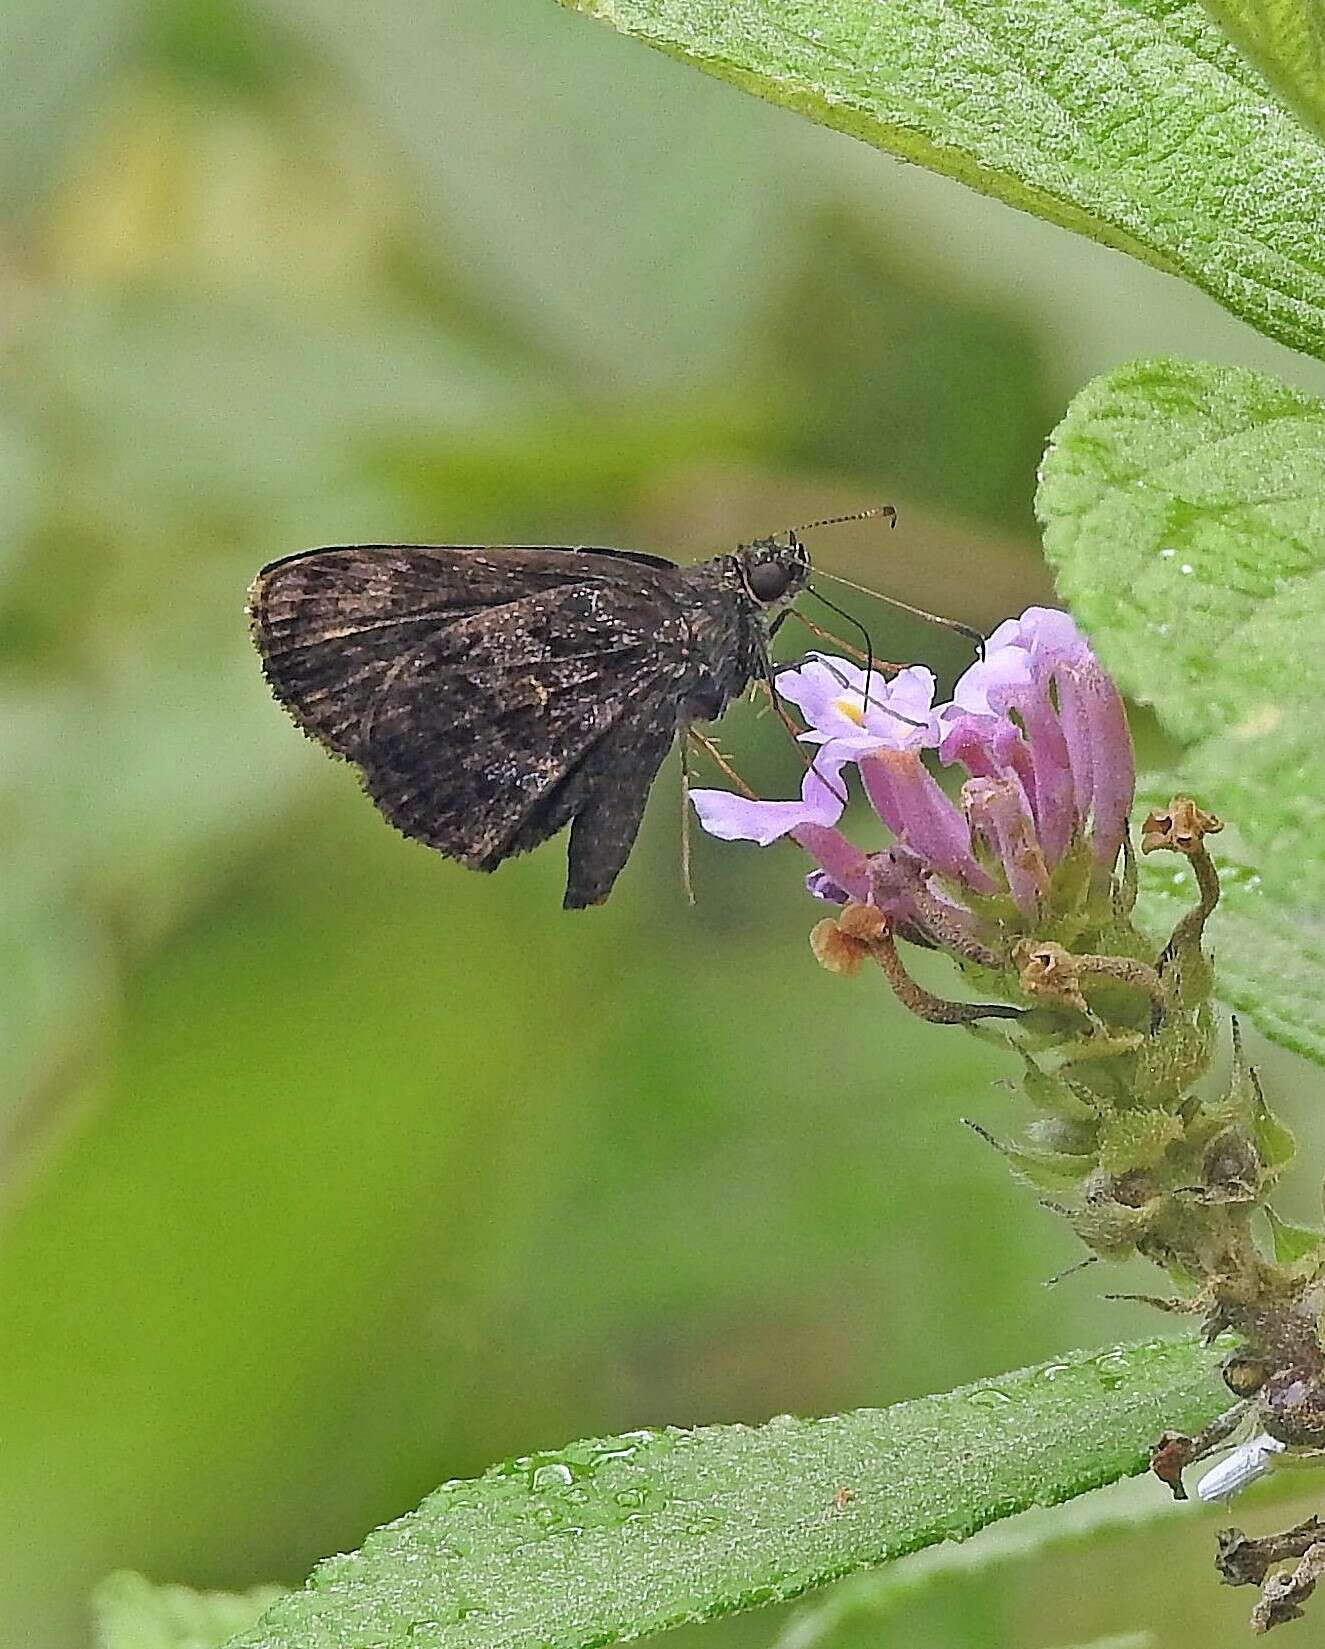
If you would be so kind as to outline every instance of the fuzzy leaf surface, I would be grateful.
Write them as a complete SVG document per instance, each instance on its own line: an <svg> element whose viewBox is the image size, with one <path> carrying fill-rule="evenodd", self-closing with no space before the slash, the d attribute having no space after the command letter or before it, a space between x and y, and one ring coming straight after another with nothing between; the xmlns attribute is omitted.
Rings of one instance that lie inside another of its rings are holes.
<svg viewBox="0 0 1325 1649"><path fill-rule="evenodd" d="M1325 769L1316 749L1325 655L1325 404L1258 373L1188 362L1156 360L1133 364L1086 386L1053 436L1043 464L1037 505L1060 589L1128 695L1150 705L1187 750L1172 772L1143 779L1141 809L1184 790L1226 820L1227 829L1208 843L1223 876L1224 896L1208 930L1225 999L1248 1013L1269 1037L1325 1063ZM1142 866L1143 916L1160 938L1195 897L1186 865L1160 854Z"/></svg>
<svg viewBox="0 0 1325 1649"><path fill-rule="evenodd" d="M886 5L860 0L560 0L693 65L830 126L1188 279L1264 333L1312 355L1325 351L1325 267L1318 230L1325 213L1325 150L1270 95L1260 78L1198 4L1163 0L913 0Z"/></svg>
<svg viewBox="0 0 1325 1649"><path fill-rule="evenodd" d="M945 1542L888 1569L864 1572L799 1606L775 1641L772 1649L832 1649L833 1645L888 1641L880 1628L900 1619L920 1601L949 1586L954 1579L998 1575L1019 1566L1040 1569L1061 1554L1073 1559L1103 1540L1154 1527L1182 1512L1153 1495L1150 1481L1137 1481L1065 1506L1031 1511L990 1529L974 1542Z"/></svg>
<svg viewBox="0 0 1325 1649"><path fill-rule="evenodd" d="M1206 8L1302 120L1319 135L1325 135L1325 11L1317 0L1205 0Z"/></svg>
<svg viewBox="0 0 1325 1649"><path fill-rule="evenodd" d="M830 1580L976 1530L1035 1505L1051 1505L1145 1468L1150 1441L1167 1425L1194 1430L1222 1406L1211 1352L1190 1341L1152 1341L1061 1360L938 1396L820 1419L781 1417L759 1427L727 1426L628 1434L510 1461L476 1479L445 1484L412 1513L372 1533L361 1551L320 1564L306 1588L277 1602L254 1628L230 1640L233 1649L510 1649L534 1643L553 1649L585 1649L799 1595Z"/></svg>

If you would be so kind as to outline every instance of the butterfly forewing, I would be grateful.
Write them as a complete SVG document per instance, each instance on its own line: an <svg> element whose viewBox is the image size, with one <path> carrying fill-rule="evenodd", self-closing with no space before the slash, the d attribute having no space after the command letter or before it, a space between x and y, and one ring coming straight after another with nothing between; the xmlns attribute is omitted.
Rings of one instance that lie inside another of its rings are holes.
<svg viewBox="0 0 1325 1649"><path fill-rule="evenodd" d="M330 548L305 552L271 564L259 574L250 593L250 613L265 672L276 695L303 727L339 755L357 761L365 720L393 669L433 632L456 620L572 581L578 556L573 552L515 549L494 551L476 547L420 547L383 545Z"/></svg>
<svg viewBox="0 0 1325 1649"><path fill-rule="evenodd" d="M633 844L650 785L675 735L695 669L690 635L679 600L681 569L658 558L611 551L382 546L315 551L276 563L260 574L250 599L255 635L272 688L306 731L361 768L368 794L402 832L476 868L488 869L572 823L567 905L584 905L606 897Z"/></svg>

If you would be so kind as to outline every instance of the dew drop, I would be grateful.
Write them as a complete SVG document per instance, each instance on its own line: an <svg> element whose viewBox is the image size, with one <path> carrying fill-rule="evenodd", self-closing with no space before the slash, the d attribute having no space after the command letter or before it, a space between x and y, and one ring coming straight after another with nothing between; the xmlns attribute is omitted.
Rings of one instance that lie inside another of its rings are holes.
<svg viewBox="0 0 1325 1649"><path fill-rule="evenodd" d="M1101 1355L1091 1360L1102 1384L1109 1390L1116 1390L1125 1383L1128 1377L1127 1359L1121 1351L1113 1351Z"/></svg>
<svg viewBox="0 0 1325 1649"><path fill-rule="evenodd" d="M575 1473L569 1464L560 1460L542 1462L534 1467L529 1476L529 1487L536 1492L544 1491L549 1489L569 1486L575 1482Z"/></svg>

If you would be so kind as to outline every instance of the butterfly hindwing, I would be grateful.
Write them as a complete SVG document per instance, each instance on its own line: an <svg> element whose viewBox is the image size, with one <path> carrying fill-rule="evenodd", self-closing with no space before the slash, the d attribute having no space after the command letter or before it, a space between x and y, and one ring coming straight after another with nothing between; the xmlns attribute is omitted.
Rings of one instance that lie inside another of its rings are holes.
<svg viewBox="0 0 1325 1649"><path fill-rule="evenodd" d="M648 776L650 780L675 734L685 661L677 630L655 596L622 586L574 585L458 621L437 632L399 664L371 710L358 757L367 789L389 820L405 833L476 868L487 869L549 837L588 806L601 749L635 730L643 716L662 719L665 737Z"/></svg>
<svg viewBox="0 0 1325 1649"><path fill-rule="evenodd" d="M566 909L602 904L627 860L639 830L652 783L675 738L679 725L661 690L652 694L642 690L582 764L585 800L572 818L568 852L568 878L564 901Z"/></svg>

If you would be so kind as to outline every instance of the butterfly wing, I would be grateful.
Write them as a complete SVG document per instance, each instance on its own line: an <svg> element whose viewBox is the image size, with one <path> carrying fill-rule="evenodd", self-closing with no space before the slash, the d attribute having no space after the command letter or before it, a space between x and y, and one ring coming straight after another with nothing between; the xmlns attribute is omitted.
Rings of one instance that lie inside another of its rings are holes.
<svg viewBox="0 0 1325 1649"><path fill-rule="evenodd" d="M259 576L252 599L255 633L272 687L306 730L361 767L367 791L400 831L476 868L489 869L572 823L567 905L584 905L605 899L634 842L650 785L676 733L689 668L686 625L669 583L677 572L671 563L594 551L386 549L321 551L279 563Z"/></svg>
<svg viewBox="0 0 1325 1649"><path fill-rule="evenodd" d="M249 592L249 608L254 637L270 687L303 729L345 759L357 760L365 720L392 671L438 628L471 615L591 576L620 576L614 552L527 548L370 545L316 549L287 557L262 569Z"/></svg>
<svg viewBox="0 0 1325 1649"><path fill-rule="evenodd" d="M677 700L660 684L652 690L644 686L623 713L619 721L586 758L579 772L583 800L571 822L565 908L580 908L604 902L634 845L653 781L678 732Z"/></svg>
<svg viewBox="0 0 1325 1649"><path fill-rule="evenodd" d="M573 586L453 623L424 643L388 683L374 707L359 759L367 790L387 818L402 832L478 869L488 870L572 824L567 905L578 906L604 899L629 854L653 778L676 734L686 662L676 627L654 596L621 586Z"/></svg>

